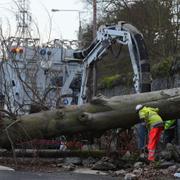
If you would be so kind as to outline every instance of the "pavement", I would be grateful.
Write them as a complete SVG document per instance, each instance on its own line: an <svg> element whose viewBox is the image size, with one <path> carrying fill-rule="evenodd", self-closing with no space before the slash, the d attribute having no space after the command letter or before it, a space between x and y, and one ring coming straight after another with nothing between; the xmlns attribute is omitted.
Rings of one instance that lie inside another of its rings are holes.
<svg viewBox="0 0 180 180"><path fill-rule="evenodd" d="M102 175L84 174L68 172L53 173L49 173L31 172L11 171L7 171L3 170L5 171L0 171L0 180L118 180L118 178L117 177L113 177Z"/></svg>

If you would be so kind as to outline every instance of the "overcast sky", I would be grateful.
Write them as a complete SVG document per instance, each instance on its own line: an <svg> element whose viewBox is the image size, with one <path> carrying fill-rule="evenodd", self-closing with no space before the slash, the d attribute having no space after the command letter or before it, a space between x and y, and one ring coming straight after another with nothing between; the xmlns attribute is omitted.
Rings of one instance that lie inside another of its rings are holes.
<svg viewBox="0 0 180 180"><path fill-rule="evenodd" d="M77 39L77 35L79 24L79 16L78 12L51 12L51 9L66 9L85 10L87 11L84 4L79 0L29 0L30 2L30 9L32 13L32 16L35 21L38 25L39 29L40 29L41 37L44 40L48 38L50 30L50 18L52 21L52 28L51 39L57 38L66 39ZM1 0L0 3L0 17L1 23L5 24L8 20L12 25L15 21L15 16L14 12L16 7L14 2L13 1L15 0ZM81 19L84 20L84 18L89 17L91 16L91 12L86 13L85 11L85 13L81 13Z"/></svg>

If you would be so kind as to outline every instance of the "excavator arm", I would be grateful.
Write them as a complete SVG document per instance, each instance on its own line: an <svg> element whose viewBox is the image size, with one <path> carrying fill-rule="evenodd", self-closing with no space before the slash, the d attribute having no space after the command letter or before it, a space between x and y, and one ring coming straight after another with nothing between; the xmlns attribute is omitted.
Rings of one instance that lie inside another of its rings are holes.
<svg viewBox="0 0 180 180"><path fill-rule="evenodd" d="M129 50L130 57L134 75L133 80L136 93L145 92L151 91L150 72L150 68L148 55L147 51L142 34L133 26L129 24L123 22L119 22L118 25L110 26L101 26L97 32L97 36L93 43L90 46L90 47L84 50L76 51L74 53L74 57L76 58L83 59L83 70L81 86L80 94L78 102L78 104L82 104L86 102L87 100L87 82L89 74L89 66L95 62L96 61L102 59L103 55L112 44L112 42L116 41L118 43L122 45L127 45Z"/></svg>

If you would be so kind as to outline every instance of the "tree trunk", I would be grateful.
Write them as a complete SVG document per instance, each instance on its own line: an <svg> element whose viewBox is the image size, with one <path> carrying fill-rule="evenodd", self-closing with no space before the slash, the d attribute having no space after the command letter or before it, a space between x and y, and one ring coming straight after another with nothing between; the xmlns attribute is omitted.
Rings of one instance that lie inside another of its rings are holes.
<svg viewBox="0 0 180 180"><path fill-rule="evenodd" d="M164 120L167 119L177 118L180 117L180 88L171 89L151 92L138 94L119 96L114 97L107 99L101 96L93 99L91 103L80 106L71 106L63 108L58 110L48 111L22 116L16 120L2 119L1 122L2 126L0 138L0 143L1 147L9 147L11 141L11 144L18 141L23 141L30 140L36 138L50 138L58 136L64 134L69 134L69 135L81 132L92 132L93 134L104 131L108 129L117 128L128 128L139 122L138 121L138 117L135 111L135 106L141 103L141 104L160 108L160 113Z"/></svg>

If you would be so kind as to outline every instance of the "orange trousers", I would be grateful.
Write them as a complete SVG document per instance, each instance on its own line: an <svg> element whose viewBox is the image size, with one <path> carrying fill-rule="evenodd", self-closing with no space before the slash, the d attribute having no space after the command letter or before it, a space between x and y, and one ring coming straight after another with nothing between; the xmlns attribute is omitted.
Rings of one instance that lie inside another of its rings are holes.
<svg viewBox="0 0 180 180"><path fill-rule="evenodd" d="M158 143L160 139L161 134L164 128L162 127L155 127L157 128L152 128L149 133L148 138L148 147L147 145L148 151L148 160L150 161L154 161L155 159L155 151Z"/></svg>

